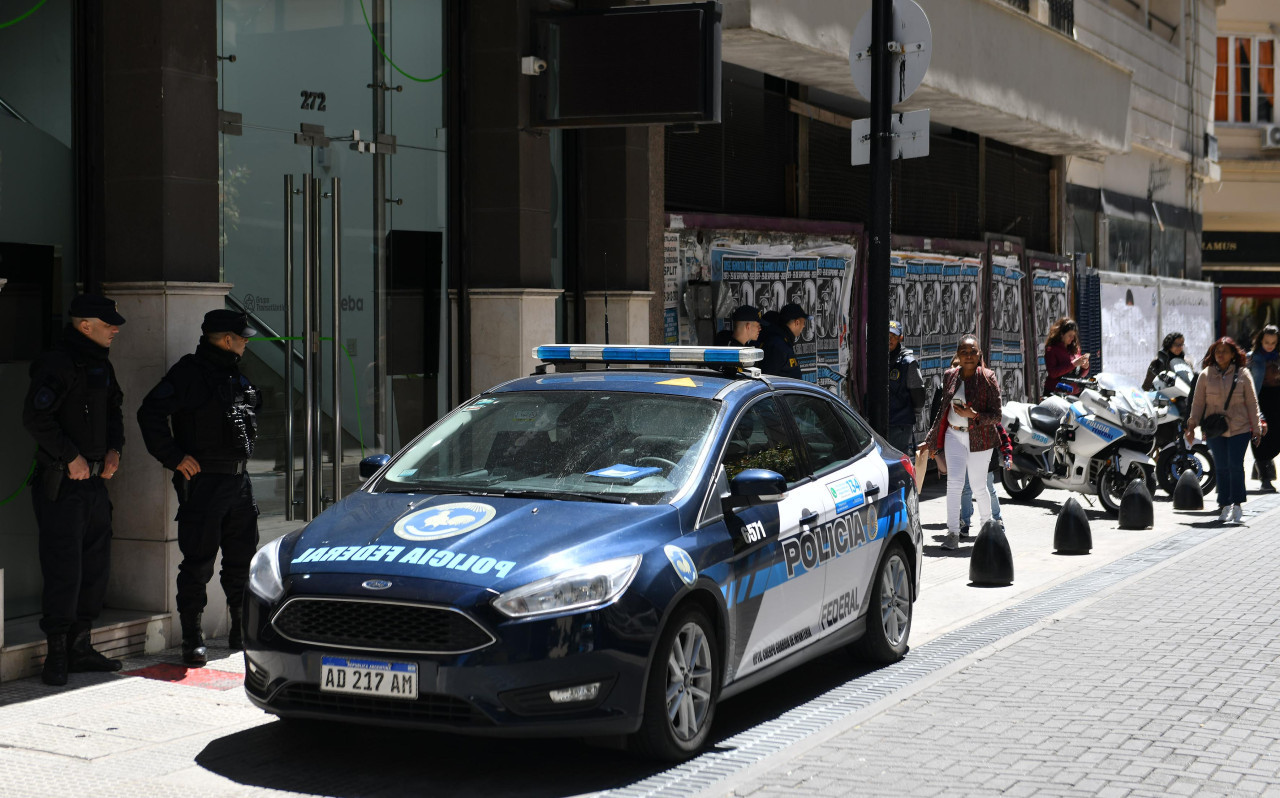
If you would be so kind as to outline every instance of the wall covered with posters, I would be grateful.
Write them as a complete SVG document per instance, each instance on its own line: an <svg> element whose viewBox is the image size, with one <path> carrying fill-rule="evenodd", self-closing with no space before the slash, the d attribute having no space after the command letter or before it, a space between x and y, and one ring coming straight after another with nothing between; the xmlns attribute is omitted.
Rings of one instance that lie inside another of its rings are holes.
<svg viewBox="0 0 1280 798"><path fill-rule="evenodd" d="M1186 356L1194 363L1199 363L1213 338L1214 288L1212 284L1171 278L1104 272L1100 272L1100 300L1102 324L1102 353L1105 371L1110 374L1120 374L1140 383L1144 380L1148 366L1160 347L1165 334L1176 331L1184 335Z"/></svg>
<svg viewBox="0 0 1280 798"><path fill-rule="evenodd" d="M728 328L728 318L739 304L752 304L764 314L790 303L799 304L811 318L794 347L804 378L843 396L843 383L849 368L848 311L858 252L859 228L847 224L773 224L780 229L766 230L733 229L733 219L708 215L671 216L665 236L667 273L667 341L671 343L709 345L714 332ZM699 301L704 294L710 294L710 303Z"/></svg>

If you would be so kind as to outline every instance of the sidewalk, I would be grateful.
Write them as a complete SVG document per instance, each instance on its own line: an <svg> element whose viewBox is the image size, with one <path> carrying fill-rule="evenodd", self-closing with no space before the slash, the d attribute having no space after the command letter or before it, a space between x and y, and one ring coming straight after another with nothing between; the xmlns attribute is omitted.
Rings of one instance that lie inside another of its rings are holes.
<svg viewBox="0 0 1280 798"><path fill-rule="evenodd" d="M1253 700L1252 683L1280 694L1271 614L1253 605L1238 619L1229 615L1245 593L1254 603L1275 595L1280 554L1266 544L1276 516L1259 514L1280 504L1280 496L1251 497L1246 527L1222 529L1212 508L1200 514L1174 514L1168 501L1157 501L1155 530L1121 531L1100 510L1090 511L1095 548L1092 556L1054 556L1051 541L1059 492L1047 492L1032 505L1002 505L1015 560L1015 583L1007 588L968 588L968 543L958 553L941 550L946 508L940 483L929 482L920 505L926 536L924 583L906 661L847 682L839 691L874 693L862 714L837 714L838 703L824 696L785 713L805 716L804 724L777 735L768 721L742 734L783 741L771 756L734 760L734 754L752 750L732 736L692 762L666 773L571 741L485 741L334 725L322 733L302 732L253 708L242 693L243 657L214 645L208 668L187 670L175 650L127 661L122 674L73 674L67 688L50 688L33 678L0 684L0 792L7 798L83 795L169 796L368 795L466 794L559 795L610 789L624 795L659 794L904 794L896 785L912 783L910 794L992 791L985 780L1010 771L1063 786L1042 764L1063 756L1078 764L1109 746L1126 752L1142 735L1066 744L1053 733L1093 735L1128 716L1159 724L1166 711L1145 711L1145 701L1207 703L1210 721L1222 724L1220 709L1241 696L1220 692L1218 668L1247 681L1235 690ZM1119 565L1134 570L1133 578L1113 577L1113 598L1144 589L1131 611L1120 597L1097 619L1072 586ZM1002 619L1060 595L1062 625L1048 620L1021 632ZM1249 767L1274 762L1257 729L1234 728L1244 750L1256 754ZM1163 545L1188 547L1175 564L1153 573L1140 554ZM1193 637L1177 638L1176 610L1185 599L1197 606ZM1266 553L1261 558L1239 557L1231 542L1238 539ZM1175 756L1187 757L1200 736L1188 734ZM1275 709L1265 690L1258 693L1255 709ZM1222 593L1221 580L1236 580L1240 594ZM1105 768L1138 766L1107 755ZM1188 763L1221 766L1213 753ZM1193 698L1162 696L1173 689L1195 691ZM1155 679L1129 669L1158 666ZM1199 653L1179 649L1183 645L1209 646ZM1191 550L1198 536L1218 536ZM1078 638L1059 633L1079 626ZM1198 563L1215 551L1207 568Z"/></svg>

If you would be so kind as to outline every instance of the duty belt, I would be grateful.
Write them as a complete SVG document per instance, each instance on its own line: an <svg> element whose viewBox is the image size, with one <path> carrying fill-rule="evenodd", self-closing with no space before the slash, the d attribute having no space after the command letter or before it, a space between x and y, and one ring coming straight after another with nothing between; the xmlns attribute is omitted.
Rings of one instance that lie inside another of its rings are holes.
<svg viewBox="0 0 1280 798"><path fill-rule="evenodd" d="M202 473L237 475L245 473L247 469L247 461L223 461L201 462L200 469Z"/></svg>

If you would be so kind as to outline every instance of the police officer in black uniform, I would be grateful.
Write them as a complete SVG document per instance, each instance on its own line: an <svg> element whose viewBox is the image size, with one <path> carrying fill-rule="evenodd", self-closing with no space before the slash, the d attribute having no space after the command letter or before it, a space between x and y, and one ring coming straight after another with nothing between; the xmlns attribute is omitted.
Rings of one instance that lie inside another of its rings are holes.
<svg viewBox="0 0 1280 798"><path fill-rule="evenodd" d="M783 306L778 312L776 322L766 326L760 337L759 344L764 354L760 367L763 373L799 379L803 378L794 349L794 344L805 328L809 316L798 303L790 303Z"/></svg>
<svg viewBox="0 0 1280 798"><path fill-rule="evenodd" d="M111 506L104 481L112 478L119 467L124 440L121 408L123 395L108 357L111 343L125 319L117 312L115 302L95 294L74 296L69 308L70 319L54 349L41 355L30 367L30 386L24 402L23 425L37 442L36 465L32 480L34 512L39 530L39 552L43 580L41 628L47 637L47 653L41 679L49 685L66 685L69 672L118 671L122 663L96 652L90 645L91 622L100 614L108 583L112 532Z"/></svg>
<svg viewBox="0 0 1280 798"><path fill-rule="evenodd" d="M183 558L177 578L177 604L182 630L182 653L185 664L200 666L208 660L201 623L207 600L206 586L212 577L215 559L222 550L221 582L232 619L227 643L231 649L242 649L243 598L251 561L258 545L257 509L246 467L256 438L256 411L260 403L259 393L237 367L249 338L257 335L244 314L228 310L213 310L205 315L201 337L195 353L184 356L146 396L136 416L148 451L174 473L173 482L178 495L178 539Z"/></svg>
<svg viewBox="0 0 1280 798"><path fill-rule="evenodd" d="M910 455L915 455L914 438L914 429L918 411L922 408L925 400L925 391L919 364L913 352L902 345L904 331L901 322L892 319L889 326L889 350L888 440L897 450Z"/></svg>
<svg viewBox="0 0 1280 798"><path fill-rule="evenodd" d="M757 308L751 305L741 305L734 310L731 316L731 328L718 332L715 338L715 346L741 347L754 346L761 331L761 313Z"/></svg>

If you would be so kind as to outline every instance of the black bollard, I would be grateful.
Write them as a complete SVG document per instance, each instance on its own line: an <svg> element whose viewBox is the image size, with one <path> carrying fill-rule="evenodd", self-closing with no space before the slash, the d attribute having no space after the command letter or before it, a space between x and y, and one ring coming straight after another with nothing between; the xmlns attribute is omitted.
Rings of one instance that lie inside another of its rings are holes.
<svg viewBox="0 0 1280 798"><path fill-rule="evenodd" d="M1056 552L1062 554L1089 554L1092 547L1091 531L1088 519L1081 505L1073 497L1066 500L1060 510L1054 531L1054 547Z"/></svg>
<svg viewBox="0 0 1280 798"><path fill-rule="evenodd" d="M984 586L1006 586L1013 583L1014 573L1012 552L1002 525L998 521L990 520L984 524L972 548L970 558L970 580L973 585Z"/></svg>
<svg viewBox="0 0 1280 798"><path fill-rule="evenodd" d="M1199 476L1194 469L1188 469L1183 471L1177 482L1173 494L1173 508L1177 511L1198 511L1204 509L1204 500L1200 485Z"/></svg>
<svg viewBox="0 0 1280 798"><path fill-rule="evenodd" d="M1132 530L1152 528L1154 521L1153 501L1145 483L1145 479L1133 480L1122 496L1119 512L1119 528Z"/></svg>

